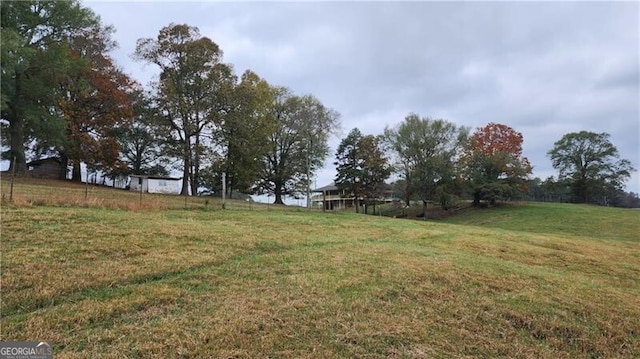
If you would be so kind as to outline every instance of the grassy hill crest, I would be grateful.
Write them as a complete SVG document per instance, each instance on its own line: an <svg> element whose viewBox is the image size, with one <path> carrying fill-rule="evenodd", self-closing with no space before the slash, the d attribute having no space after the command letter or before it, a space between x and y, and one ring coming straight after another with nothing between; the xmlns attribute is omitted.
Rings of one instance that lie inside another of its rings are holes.
<svg viewBox="0 0 640 359"><path fill-rule="evenodd" d="M360 215L351 212L327 213L266 207L229 210L194 210L197 199L185 211L182 197L176 205L139 207L107 205L115 193L92 188L93 205L81 204L84 186L78 188L79 203L27 202L2 205L0 340L52 340L56 358L174 357L409 358L490 357L529 358L635 358L640 351L640 211L574 205L525 203L488 210L471 211L439 221L417 221ZM34 192L62 196L56 184L19 183L23 196ZM5 195L8 184L4 179L2 191ZM124 202L130 193L114 201Z"/></svg>

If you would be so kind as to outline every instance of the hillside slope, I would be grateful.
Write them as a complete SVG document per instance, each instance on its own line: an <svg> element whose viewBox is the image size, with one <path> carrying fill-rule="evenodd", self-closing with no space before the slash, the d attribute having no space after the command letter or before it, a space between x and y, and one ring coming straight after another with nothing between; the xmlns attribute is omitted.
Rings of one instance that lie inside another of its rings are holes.
<svg viewBox="0 0 640 359"><path fill-rule="evenodd" d="M636 209L628 209L577 204L557 203L525 202L514 204L506 204L495 208L471 210L448 217L443 221L447 223L479 226L489 228L504 229L535 233L571 236L578 237L585 236L592 239L617 239L640 243L640 211Z"/></svg>
<svg viewBox="0 0 640 359"><path fill-rule="evenodd" d="M2 206L1 257L2 296L0 340L53 340L56 358L272 357L287 358L446 358L453 357L564 358L634 358L640 351L640 254L637 228L640 212L613 212L605 208L525 205L517 207L470 213L445 223L393 219L344 213L318 213L299 211L116 210L95 208L28 206Z"/></svg>

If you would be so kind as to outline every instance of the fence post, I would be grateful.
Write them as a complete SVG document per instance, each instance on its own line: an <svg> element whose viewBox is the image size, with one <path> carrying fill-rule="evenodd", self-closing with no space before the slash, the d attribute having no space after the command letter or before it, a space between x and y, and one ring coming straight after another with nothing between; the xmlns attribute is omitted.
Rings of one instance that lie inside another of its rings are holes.
<svg viewBox="0 0 640 359"><path fill-rule="evenodd" d="M16 158L14 155L13 160L12 173L10 185L10 194L9 201L12 202L13 202L13 192L15 173L16 162Z"/></svg>
<svg viewBox="0 0 640 359"><path fill-rule="evenodd" d="M226 200L226 172L223 172L222 175L222 209L225 209L226 207L225 198Z"/></svg>
<svg viewBox="0 0 640 359"><path fill-rule="evenodd" d="M89 177L89 172L87 168L86 180L85 185L85 201L87 200L88 194Z"/></svg>

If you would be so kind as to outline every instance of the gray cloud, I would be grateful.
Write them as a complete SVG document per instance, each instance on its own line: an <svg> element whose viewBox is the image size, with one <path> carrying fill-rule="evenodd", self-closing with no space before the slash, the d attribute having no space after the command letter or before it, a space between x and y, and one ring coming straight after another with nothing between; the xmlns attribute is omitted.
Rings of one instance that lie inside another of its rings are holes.
<svg viewBox="0 0 640 359"><path fill-rule="evenodd" d="M536 2L509 2L487 3L465 2L317 2L253 3L183 2L99 3L87 2L89 6L117 29L116 38L122 47L113 55L124 68L145 84L155 71L129 59L138 38L155 36L160 28L172 22L194 25L220 45L225 54L225 61L232 63L238 73L250 68L273 84L287 86L297 93L311 93L343 114L344 133L357 126L365 133L379 134L385 126L398 124L409 112L447 119L458 124L475 128L490 122L504 123L523 133L525 154L535 166L534 175L544 177L555 174L545 153L567 132L585 130L609 133L624 158L630 159L636 168L640 168L639 32L638 3L574 2L559 3ZM317 180L320 185L332 180L334 172L331 158ZM628 189L640 193L640 176L636 171Z"/></svg>

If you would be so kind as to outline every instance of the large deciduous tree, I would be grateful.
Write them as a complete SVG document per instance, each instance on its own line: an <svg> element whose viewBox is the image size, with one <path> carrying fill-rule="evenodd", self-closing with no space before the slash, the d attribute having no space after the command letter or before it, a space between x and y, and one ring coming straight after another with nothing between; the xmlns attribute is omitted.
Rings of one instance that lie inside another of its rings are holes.
<svg viewBox="0 0 640 359"><path fill-rule="evenodd" d="M70 43L69 56L76 64L60 82L61 95L57 106L66 124L66 134L63 140L54 144L63 159L63 167L66 167L68 160L73 164L72 181L81 181L81 162L86 163L89 168L105 170L111 172L124 165L119 159L119 144L117 140L117 129L128 126L132 118L131 97L137 85L126 75L115 66L111 58L106 54L114 45L109 38L113 29L96 26L81 37L77 37ZM41 141L41 146L50 144L46 141Z"/></svg>
<svg viewBox="0 0 640 359"><path fill-rule="evenodd" d="M168 133L168 129L158 120L155 109L152 107L150 99L141 91L135 91L131 95L133 118L129 125L116 128L116 138L120 146L121 159L127 167L121 173L112 173L115 175L147 175L160 176L169 175L165 167L165 139Z"/></svg>
<svg viewBox="0 0 640 359"><path fill-rule="evenodd" d="M56 108L61 93L59 83L66 75L73 62L69 57L68 47L72 39L85 34L87 30L99 26L99 18L90 10L81 6L79 1L1 1L0 17L2 45L1 50L1 79L2 93L0 107L2 119L8 122L7 136L2 140L9 145L9 152L3 155L11 160L11 168L15 167L17 173L27 172L25 151L26 145L30 140L45 138L50 141L55 137L59 139L64 137L66 125Z"/></svg>
<svg viewBox="0 0 640 359"><path fill-rule="evenodd" d="M396 167L401 178L405 180L406 203L409 204L411 197L416 196L423 202L423 214L426 218L426 211L427 201L435 199L437 194L441 196L446 187L450 187L451 183L455 181L457 176L455 163L461 147L467 134L467 129L441 119L420 118L417 114L410 114L395 128L385 128L385 139L396 156Z"/></svg>
<svg viewBox="0 0 640 359"><path fill-rule="evenodd" d="M630 161L620 158L618 150L610 141L610 135L606 133L597 133L584 131L565 134L561 139L554 143L554 147L547 154L551 158L553 167L559 171L559 180L566 180L573 191L574 201L586 203L592 202L597 203L607 202L601 198L612 189L621 190L625 182L629 178L633 168Z"/></svg>
<svg viewBox="0 0 640 359"><path fill-rule="evenodd" d="M189 185L191 185L191 193L196 194L199 181L199 173L206 146L206 135L212 136L214 132L213 127L224 111L223 97L224 89L232 87L235 80L231 66L222 62L222 52L218 45L209 38L200 36L198 28L186 25L172 24L161 29L156 39L148 38L138 40L135 54L138 59L157 65L161 70L157 84L156 103L162 117L172 130L174 151L183 161L183 181L181 195L189 195ZM214 140L209 138L209 143Z"/></svg>
<svg viewBox="0 0 640 359"><path fill-rule="evenodd" d="M263 194L274 194L275 198L274 204L284 204L283 195L299 195L304 192L303 188L309 186L314 172L321 166L329 151L327 143L330 135L339 128L339 114L335 111L326 107L316 98L310 95L300 96L293 95L287 88L277 88L272 113L276 121L275 129L268 138L268 152L262 159L260 178L255 189L256 193Z"/></svg>
<svg viewBox="0 0 640 359"><path fill-rule="evenodd" d="M359 199L364 198L375 197L376 192L391 174L391 168L380 146L381 139L372 135L363 136L359 129L355 128L341 141L336 152L336 160L335 162L337 173L335 180L336 186L341 189L346 191L355 197L355 210L359 213Z"/></svg>
<svg viewBox="0 0 640 359"><path fill-rule="evenodd" d="M269 139L278 124L272 114L275 91L267 82L248 69L241 77L240 82L227 92L225 114L218 123L218 151L211 168L207 170L214 178L209 178L209 183L213 184L212 189L220 191L221 173L226 173L226 187L230 194L234 190L243 193L251 193L260 176L262 158L267 154L269 146Z"/></svg>
<svg viewBox="0 0 640 359"><path fill-rule="evenodd" d="M512 128L503 124L490 123L485 126L476 130L468 141L464 156L461 161L467 186L473 197L474 205L478 205L481 200L486 200L493 204L498 200L516 197L527 190L527 177L533 170L527 158L522 156L523 135Z"/></svg>

